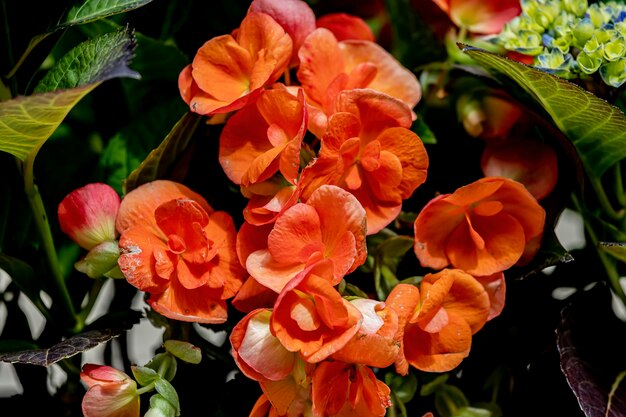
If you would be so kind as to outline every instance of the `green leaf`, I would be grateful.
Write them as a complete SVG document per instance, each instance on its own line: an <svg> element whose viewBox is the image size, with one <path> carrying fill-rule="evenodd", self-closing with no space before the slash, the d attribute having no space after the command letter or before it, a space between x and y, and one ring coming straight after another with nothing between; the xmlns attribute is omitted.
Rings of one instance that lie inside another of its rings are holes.
<svg viewBox="0 0 626 417"><path fill-rule="evenodd" d="M128 177L124 182L124 191L128 192L142 184L152 181L156 179L165 177L168 172L174 165L178 156L188 148L192 137L201 119L196 113L186 112L176 124L158 147L150 152L146 158Z"/></svg>
<svg viewBox="0 0 626 417"><path fill-rule="evenodd" d="M573 143L583 164L589 175L600 178L605 171L619 161L626 158L626 119L620 109L610 104L591 93L566 80L490 52L463 45L462 50L482 66L513 81L527 92L549 115L557 126Z"/></svg>
<svg viewBox="0 0 626 417"><path fill-rule="evenodd" d="M188 342L176 340L168 340L164 342L164 347L166 351L170 353L174 356L186 362L194 364L200 364L202 357L202 353L199 347L197 347L192 344Z"/></svg>
<svg viewBox="0 0 626 417"><path fill-rule="evenodd" d="M385 376L385 383L388 385L390 389L394 391L398 399L404 403L406 403L412 400L417 390L418 382L416 376L412 373L407 374L409 375L401 376L392 372L388 372Z"/></svg>
<svg viewBox="0 0 626 417"><path fill-rule="evenodd" d="M175 411L176 416L180 415L180 405L178 395L174 387L166 379L160 378L155 381L155 387L158 393L162 395L164 399L168 401L171 404Z"/></svg>
<svg viewBox="0 0 626 417"><path fill-rule="evenodd" d="M102 330L92 330L66 339L56 344L49 348L29 350L0 354L0 362L30 364L42 366L48 366L62 360L107 342L123 333L127 329L104 329Z"/></svg>
<svg viewBox="0 0 626 417"><path fill-rule="evenodd" d="M436 144L437 142L435 135L428 125L425 122L422 117L418 115L418 118L416 119L410 129L419 136L421 140L424 144Z"/></svg>
<svg viewBox="0 0 626 417"><path fill-rule="evenodd" d="M454 417L461 416L462 409L469 407L469 402L463 392L456 386L446 384L442 384L435 393L435 407L441 417Z"/></svg>
<svg viewBox="0 0 626 417"><path fill-rule="evenodd" d="M166 353L160 353L154 356L154 357L146 366L160 373L162 377L169 381L173 379L176 373L177 369L177 362L175 358L169 353L165 352Z"/></svg>
<svg viewBox="0 0 626 417"><path fill-rule="evenodd" d="M467 406L469 407L461 407L458 411L453 417L491 417L492 413L490 410L474 407Z"/></svg>
<svg viewBox="0 0 626 417"><path fill-rule="evenodd" d="M374 276L377 295L380 300L384 300L392 289L399 282L396 276L397 268L404 254L413 247L414 239L408 236L392 236L384 241L376 247L374 255L375 259L374 266Z"/></svg>
<svg viewBox="0 0 626 417"><path fill-rule="evenodd" d="M432 394L438 390L440 386L444 385L449 378L449 374L443 374L437 376L431 381L425 384L423 384L420 390L420 396L427 396Z"/></svg>
<svg viewBox="0 0 626 417"><path fill-rule="evenodd" d="M103 81L117 77L128 77L138 79L141 75L127 67L133 57L136 42L132 31L127 28L83 42L71 50L41 79L34 92L39 93L51 92L56 90L76 88L96 81Z"/></svg>
<svg viewBox="0 0 626 417"><path fill-rule="evenodd" d="M150 399L150 408L146 413L144 417L173 417L176 415L176 411L169 401L166 400L162 395L157 393L153 395Z"/></svg>
<svg viewBox="0 0 626 417"><path fill-rule="evenodd" d="M609 254L619 261L626 263L626 243L608 242L599 242L600 249Z"/></svg>
<svg viewBox="0 0 626 417"><path fill-rule="evenodd" d="M142 386L147 386L155 381L161 377L158 374L154 369L144 366L132 366L131 369L134 377L137 382Z"/></svg>
<svg viewBox="0 0 626 417"><path fill-rule="evenodd" d="M140 7L151 2L152 0L79 0L70 8L65 16L58 24L56 28L63 28L69 26L87 23L113 15L129 11Z"/></svg>
<svg viewBox="0 0 626 417"><path fill-rule="evenodd" d="M81 99L95 88L100 83L95 83L83 87L29 96L21 96L8 101L0 102L0 150L9 153L24 161L32 153L36 153L45 142L61 123L68 113Z"/></svg>

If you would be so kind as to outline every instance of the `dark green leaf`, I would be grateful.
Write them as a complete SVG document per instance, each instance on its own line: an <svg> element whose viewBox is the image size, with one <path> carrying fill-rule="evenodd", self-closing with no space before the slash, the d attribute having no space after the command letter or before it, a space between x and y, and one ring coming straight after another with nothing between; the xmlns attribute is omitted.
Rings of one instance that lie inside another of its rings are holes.
<svg viewBox="0 0 626 417"><path fill-rule="evenodd" d="M31 364L42 366L48 366L62 360L97 346L119 336L125 330L117 329L106 329L102 330L94 330L77 335L66 339L46 349L36 349L0 354L0 362Z"/></svg>
<svg viewBox="0 0 626 417"><path fill-rule="evenodd" d="M463 414L459 414L463 409L469 407L469 402L463 392L458 387L447 384L441 384L435 392L435 407L438 413L442 417L457 417Z"/></svg>
<svg viewBox="0 0 626 417"><path fill-rule="evenodd" d="M425 122L422 117L421 118L418 114L418 118L416 119L411 127L411 130L416 133L424 144L436 144L437 142L435 135L430 128Z"/></svg>
<svg viewBox="0 0 626 417"><path fill-rule="evenodd" d="M170 353L174 356L186 362L194 364L199 364L202 358L202 354L201 349L188 342L176 340L168 340L164 342L164 347L166 351Z"/></svg>
<svg viewBox="0 0 626 417"><path fill-rule="evenodd" d="M432 394L441 386L446 383L449 377L449 374L443 374L439 375L431 381L425 384L423 384L420 390L420 396L427 396Z"/></svg>
<svg viewBox="0 0 626 417"><path fill-rule="evenodd" d="M65 16L59 23L57 28L61 28L74 25L82 24L107 17L116 14L132 10L140 7L151 2L153 0L77 0L74 5L70 8Z"/></svg>
<svg viewBox="0 0 626 417"><path fill-rule="evenodd" d="M125 193L143 184L161 178L165 177L176 161L178 156L188 148L192 137L201 119L196 113L186 112L176 124L158 147L152 151L147 157L128 177L124 182Z"/></svg>
<svg viewBox="0 0 626 417"><path fill-rule="evenodd" d="M180 415L180 405L178 395L174 387L166 379L160 378L155 381L155 387L158 393L162 395L164 399L168 401L171 404L175 411L176 416Z"/></svg>
<svg viewBox="0 0 626 417"><path fill-rule="evenodd" d="M43 93L63 89L69 89L83 86L98 81L103 81L117 77L140 78L139 74L128 67L133 56L136 42L132 31L126 28L84 42L69 51L41 80L35 89L35 93Z"/></svg>
<svg viewBox="0 0 626 417"><path fill-rule="evenodd" d="M401 259L413 246L414 238L407 236L393 236L388 238L376 247L374 254L374 276L377 295L380 300L384 300L392 289L399 282L396 276L397 269Z"/></svg>
<svg viewBox="0 0 626 417"><path fill-rule="evenodd" d="M492 417L492 413L491 410L468 406L460 408L456 414L454 414L454 417Z"/></svg>
<svg viewBox="0 0 626 417"><path fill-rule="evenodd" d="M385 375L385 381L389 388L394 391L398 399L404 403L406 403L412 400L417 390L418 382L416 377L413 373L403 376L401 376L395 373L390 372Z"/></svg>
<svg viewBox="0 0 626 417"><path fill-rule="evenodd" d="M600 178L605 171L619 161L626 158L626 119L620 109L599 98L593 94L566 80L490 52L463 45L463 51L469 55L478 63L489 70L508 78L524 89L550 116L558 128L572 141L587 172L593 177Z"/></svg>

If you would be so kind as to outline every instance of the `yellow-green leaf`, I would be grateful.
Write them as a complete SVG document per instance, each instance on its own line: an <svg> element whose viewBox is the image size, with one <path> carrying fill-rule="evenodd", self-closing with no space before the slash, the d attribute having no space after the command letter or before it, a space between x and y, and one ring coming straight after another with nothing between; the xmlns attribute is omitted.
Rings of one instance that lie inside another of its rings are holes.
<svg viewBox="0 0 626 417"><path fill-rule="evenodd" d="M29 96L21 96L8 101L0 102L0 150L9 153L24 161L32 152L36 153L61 123L72 108L87 94L101 83L97 82L77 88Z"/></svg>

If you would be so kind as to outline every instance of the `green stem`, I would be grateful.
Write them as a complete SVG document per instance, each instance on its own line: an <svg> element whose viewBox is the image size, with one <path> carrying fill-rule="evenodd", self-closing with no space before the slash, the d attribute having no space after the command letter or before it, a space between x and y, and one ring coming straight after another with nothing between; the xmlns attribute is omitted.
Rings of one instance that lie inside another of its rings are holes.
<svg viewBox="0 0 626 417"><path fill-rule="evenodd" d="M621 164L619 161L614 167L614 187L616 198L618 202L622 207L626 208L626 196L624 191L622 174L621 169Z"/></svg>
<svg viewBox="0 0 626 417"><path fill-rule="evenodd" d="M23 169L24 189L33 213L36 226L40 236L42 245L53 281L59 294L64 313L66 314L68 321L72 327L76 322L76 314L57 255L52 234L43 202L37 186L34 181L34 175L33 166L36 152L27 157L23 164Z"/></svg>
<svg viewBox="0 0 626 417"><path fill-rule="evenodd" d="M84 328L87 318L94 306L100 292L104 284L103 279L95 279L92 286L90 290L88 297L87 305L83 308L81 310L77 317L77 321L75 329L78 334Z"/></svg>
<svg viewBox="0 0 626 417"><path fill-rule="evenodd" d="M592 186L598 197L598 200L604 212L613 220L621 221L624 217L624 210L616 211L615 210L609 200L599 178L594 178L589 179Z"/></svg>
<svg viewBox="0 0 626 417"><path fill-rule="evenodd" d="M585 216L583 216L585 229L594 246L607 275L609 281L615 294L619 297L623 304L626 306L626 295L619 281L621 279L617 269L616 261L601 249L599 245L599 240L592 226ZM579 213L583 213L582 205L576 196L574 194L572 197L573 202Z"/></svg>
<svg viewBox="0 0 626 417"><path fill-rule="evenodd" d="M154 390L155 388L155 383L153 382L141 388L137 389L137 395L141 395L147 392L150 392Z"/></svg>

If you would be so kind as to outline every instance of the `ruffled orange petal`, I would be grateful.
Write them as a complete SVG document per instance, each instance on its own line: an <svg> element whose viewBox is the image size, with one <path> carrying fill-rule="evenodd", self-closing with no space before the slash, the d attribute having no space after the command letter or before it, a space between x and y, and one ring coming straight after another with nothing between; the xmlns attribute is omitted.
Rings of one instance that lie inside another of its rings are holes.
<svg viewBox="0 0 626 417"><path fill-rule="evenodd" d="M296 263L282 264L275 261L270 253L267 249L262 249L254 252L248 256L246 263L246 269L255 280L260 284L278 293L282 291L286 284L290 281L297 275L305 269L305 263Z"/></svg>
<svg viewBox="0 0 626 417"><path fill-rule="evenodd" d="M366 212L354 196L341 188L333 186L323 186L314 191L306 203L315 208L318 213L322 235L320 239L324 242L327 251L335 264L335 276L342 276L353 271L366 260L367 252L365 237L366 233ZM353 236L354 240L344 238L347 232Z"/></svg>
<svg viewBox="0 0 626 417"><path fill-rule="evenodd" d="M406 326L415 313L420 302L419 289L413 285L405 284L397 284L389 294L387 298L386 303L389 307L395 311L398 317L398 330L394 339L400 346L397 358L395 360L395 370L401 375L407 375L409 366L404 353L404 335Z"/></svg>
<svg viewBox="0 0 626 417"><path fill-rule="evenodd" d="M298 64L298 58L297 53L304 40L316 27L314 13L307 3L300 0L255 0L250 4L249 12L260 12L265 13L273 17L283 28L289 35L293 42L293 55L291 59L291 65L294 66Z"/></svg>
<svg viewBox="0 0 626 417"><path fill-rule="evenodd" d="M416 324L408 326L404 337L405 355L408 362L417 369L428 372L446 372L456 368L469 353L471 345L472 335L469 325L461 318L452 315L447 326L437 333L431 333L424 331Z"/></svg>
<svg viewBox="0 0 626 417"><path fill-rule="evenodd" d="M133 225L141 225L147 228L157 235L162 235L155 222L154 215L155 209L165 202L176 199L190 199L196 201L209 215L213 210L203 197L181 184L172 181L164 180L157 180L142 185L128 193L122 200L116 221L116 228L120 234Z"/></svg>
<svg viewBox="0 0 626 417"><path fill-rule="evenodd" d="M220 299L221 291L213 290L205 286L197 288L189 291L175 280L171 280L168 287L161 293L151 293L147 302L153 310L169 318L182 321L217 324L225 322L227 318L227 307L225 302Z"/></svg>
<svg viewBox="0 0 626 417"><path fill-rule="evenodd" d="M500 272L496 274L484 277L475 277L483 286L489 297L490 307L489 315L487 321L499 316L503 309L505 304L506 288L506 282L504 273Z"/></svg>
<svg viewBox="0 0 626 417"><path fill-rule="evenodd" d="M267 248L267 238L273 227L273 224L268 224L257 226L251 224L245 221L237 233L236 248L237 255L241 265L245 266L248 256L255 251Z"/></svg>
<svg viewBox="0 0 626 417"><path fill-rule="evenodd" d="M344 72L349 73L360 64L365 63L373 63L376 67L376 76L368 85L363 87L384 93L402 101L411 109L416 106L421 97L421 87L417 78L414 74L397 61L392 55L379 45L373 42L355 40L341 41L339 45L345 64Z"/></svg>
<svg viewBox="0 0 626 417"><path fill-rule="evenodd" d="M308 35L298 53L300 64L297 74L298 79L307 94L307 98L311 100L324 110L327 110L326 101L326 92L330 85L340 74L344 73L344 63L342 54L339 48L339 44L333 34L327 29L319 28Z"/></svg>
<svg viewBox="0 0 626 417"><path fill-rule="evenodd" d="M167 280L162 278L169 276L173 270L173 266L167 255L167 248L166 244L149 230L141 226L128 228L120 238L119 243L121 255L118 262L120 269L130 284L143 291L152 293L156 293L164 291L168 284ZM166 274L159 273L159 259L161 256L165 257L169 265L170 272Z"/></svg>
<svg viewBox="0 0 626 417"><path fill-rule="evenodd" d="M332 13L320 17L317 21L316 24L318 28L325 28L331 31L337 40L341 41L346 40L361 40L373 42L375 40L374 35L371 29L364 20L357 16L351 15L344 13Z"/></svg>
<svg viewBox="0 0 626 417"><path fill-rule="evenodd" d="M471 274L479 276L493 274L507 269L514 265L520 258L524 250L525 244L524 230L516 219L506 213L500 213L493 216L487 217L475 215L471 217L471 224L467 222L459 226L449 237L446 251L451 264L456 267L464 270ZM472 229L485 242L483 247L478 246L469 234Z"/></svg>
<svg viewBox="0 0 626 417"><path fill-rule="evenodd" d="M250 276L243 284L231 302L236 309L242 312L250 312L257 308L271 308L274 304L278 295L276 292L260 284Z"/></svg>
<svg viewBox="0 0 626 417"><path fill-rule="evenodd" d="M408 129L412 124L412 117L410 108L402 101L398 99L381 92L369 88L367 89L362 89L342 91L338 96L335 102L335 112L348 112L356 116L362 125L360 134L361 140L366 143L380 135L385 129L393 127L403 127Z"/></svg>
<svg viewBox="0 0 626 417"><path fill-rule="evenodd" d="M321 220L315 207L307 204L298 203L283 213L277 220L273 228L268 237L268 249L275 261L282 264L307 263L313 256L320 260L323 256L326 248L322 241Z"/></svg>

